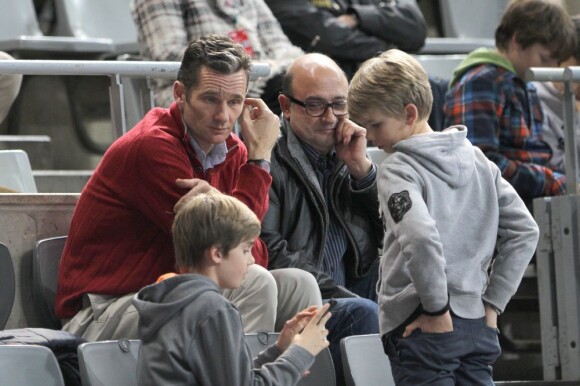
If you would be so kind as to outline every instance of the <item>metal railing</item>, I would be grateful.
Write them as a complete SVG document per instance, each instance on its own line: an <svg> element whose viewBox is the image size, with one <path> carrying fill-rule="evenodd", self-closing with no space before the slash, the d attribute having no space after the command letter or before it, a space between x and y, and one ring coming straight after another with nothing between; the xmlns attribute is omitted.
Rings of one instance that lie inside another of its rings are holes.
<svg viewBox="0 0 580 386"><path fill-rule="evenodd" d="M580 67L568 67L566 68L531 68L526 75L526 80L545 82L549 81L562 82L564 86L563 102L564 136L567 188L567 195L550 197L541 197L534 200L534 217L540 229L540 238L536 254L542 350L543 373L544 379L554 381L559 379L574 382L566 384L577 384L580 379L580 353L578 349L580 341L580 296L578 290L580 279L580 215L580 198L577 194L577 158L575 121L576 117L576 99L573 89L573 83L580 81ZM556 382L547 382L551 385L561 384Z"/></svg>
<svg viewBox="0 0 580 386"><path fill-rule="evenodd" d="M528 70L526 74L526 80L543 82L552 81L563 82L564 86L563 110L565 137L565 158L567 189L567 193L574 195L578 193L577 174L577 157L575 123L575 107L576 99L572 88L574 81L580 81L580 67L550 68L533 67Z"/></svg>
<svg viewBox="0 0 580 386"><path fill-rule="evenodd" d="M126 120L126 113L124 83L124 78L131 77L144 77L147 81L147 89L139 100L145 112L155 106L154 101L154 96L150 80L152 78L158 78L175 79L180 66L180 62L134 61L105 61L65 60L2 60L0 64L0 74L46 75L107 76L112 80L109 92L113 130L116 139L128 131ZM250 80L268 76L270 72L270 66L266 63L253 63Z"/></svg>

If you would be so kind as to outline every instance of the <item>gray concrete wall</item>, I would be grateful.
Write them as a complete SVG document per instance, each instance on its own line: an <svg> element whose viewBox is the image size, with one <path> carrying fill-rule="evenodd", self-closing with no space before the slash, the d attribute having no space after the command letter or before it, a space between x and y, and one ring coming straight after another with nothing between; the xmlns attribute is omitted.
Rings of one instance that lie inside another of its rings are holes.
<svg viewBox="0 0 580 386"><path fill-rule="evenodd" d="M38 315L35 311L32 295L32 252L38 240L68 234L73 211L80 195L76 194L0 194L0 242L6 244L11 254L14 265L16 284L16 294L13 308L5 328L41 327Z"/></svg>

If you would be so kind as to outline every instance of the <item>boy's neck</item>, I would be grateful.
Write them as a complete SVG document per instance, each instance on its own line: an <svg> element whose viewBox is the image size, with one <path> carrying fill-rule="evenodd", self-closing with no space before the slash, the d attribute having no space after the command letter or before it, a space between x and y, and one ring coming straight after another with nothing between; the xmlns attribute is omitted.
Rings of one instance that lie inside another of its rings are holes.
<svg viewBox="0 0 580 386"><path fill-rule="evenodd" d="M196 274L208 277L210 279L215 282L219 286L217 275L213 266L204 266L202 267L192 267L185 269L180 269L179 273L184 274Z"/></svg>
<svg viewBox="0 0 580 386"><path fill-rule="evenodd" d="M433 132L432 128L430 126L427 121L428 120L422 120L417 122L411 133L411 136L423 134Z"/></svg>

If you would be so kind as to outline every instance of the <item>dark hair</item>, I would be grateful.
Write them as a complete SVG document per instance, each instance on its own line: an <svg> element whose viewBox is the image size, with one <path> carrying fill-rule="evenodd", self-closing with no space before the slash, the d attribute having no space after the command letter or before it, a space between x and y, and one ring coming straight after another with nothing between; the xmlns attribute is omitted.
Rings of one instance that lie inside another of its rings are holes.
<svg viewBox="0 0 580 386"><path fill-rule="evenodd" d="M281 93L285 95L293 96L292 88L293 76L291 72L287 71L283 77Z"/></svg>
<svg viewBox="0 0 580 386"><path fill-rule="evenodd" d="M580 61L580 15L576 15L572 17L572 20L574 24L576 33L576 44L575 49L573 53L573 57L578 61Z"/></svg>
<svg viewBox="0 0 580 386"><path fill-rule="evenodd" d="M226 75L235 73L241 70L245 70L248 81L251 69L251 58L245 51L242 46L232 41L229 37L215 34L210 34L191 41L186 48L177 77L177 80L184 84L187 99L191 89L199 84L199 75L201 67L205 66L213 70Z"/></svg>
<svg viewBox="0 0 580 386"><path fill-rule="evenodd" d="M536 44L540 44L550 49L553 57L559 61L567 60L573 53L576 43L576 32L571 19L562 5L552 0L512 0L507 7L495 32L496 47L506 51L514 34L518 43L524 49Z"/></svg>

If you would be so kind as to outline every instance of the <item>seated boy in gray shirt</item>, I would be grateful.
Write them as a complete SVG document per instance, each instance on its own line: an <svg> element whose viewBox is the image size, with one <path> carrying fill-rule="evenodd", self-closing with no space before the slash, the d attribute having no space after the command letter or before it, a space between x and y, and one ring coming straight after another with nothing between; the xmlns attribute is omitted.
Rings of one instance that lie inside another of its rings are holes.
<svg viewBox="0 0 580 386"><path fill-rule="evenodd" d="M399 50L390 50L363 64L353 78L349 91L348 103L350 116L367 130L367 138L388 154L379 169L377 180L381 211L385 229L378 298L381 336L397 385L435 384L440 385L493 385L491 366L500 355L497 327L497 318L515 292L534 253L539 235L535 221L512 186L502 178L499 168L465 138L468 128L458 125L436 133L426 123L433 103L427 74L415 59Z"/></svg>
<svg viewBox="0 0 580 386"><path fill-rule="evenodd" d="M195 385L296 385L314 361L314 357L328 345L326 323L331 314L324 314L329 304L318 309L314 306L300 312L286 323L276 343L262 352L252 361L250 350L245 341L240 315L237 308L220 294L220 289L239 287L249 266L255 262L250 250L260 231L260 221L249 208L234 197L212 192L195 196L178 211L172 228L178 275L166 276L156 284L145 287L132 300L139 314L139 335L142 342L138 364L138 384L143 385L185 384Z"/></svg>

